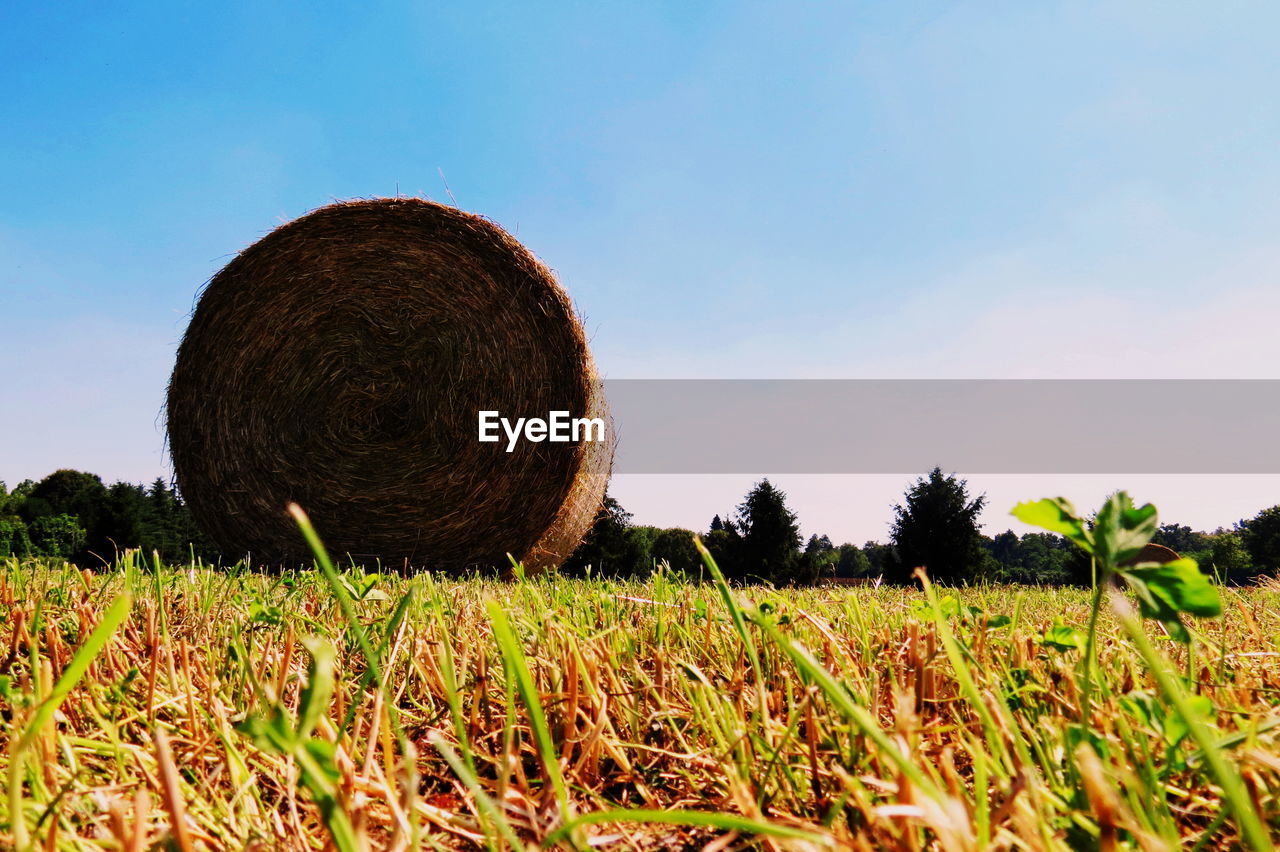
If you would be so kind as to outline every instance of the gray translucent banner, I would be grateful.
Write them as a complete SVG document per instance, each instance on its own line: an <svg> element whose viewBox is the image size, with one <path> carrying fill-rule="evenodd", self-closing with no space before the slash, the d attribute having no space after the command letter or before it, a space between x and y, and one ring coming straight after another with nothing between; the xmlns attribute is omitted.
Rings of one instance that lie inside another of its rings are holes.
<svg viewBox="0 0 1280 852"><path fill-rule="evenodd" d="M615 473L919 473L936 466L967 473L1280 473L1280 380L608 380L605 385L618 439Z"/></svg>

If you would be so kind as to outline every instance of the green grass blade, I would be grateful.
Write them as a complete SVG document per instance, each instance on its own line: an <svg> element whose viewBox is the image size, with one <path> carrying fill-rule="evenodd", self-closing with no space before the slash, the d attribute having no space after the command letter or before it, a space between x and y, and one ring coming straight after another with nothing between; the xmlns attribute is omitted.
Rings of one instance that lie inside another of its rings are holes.
<svg viewBox="0 0 1280 852"><path fill-rule="evenodd" d="M523 845L511 826L501 808L483 788L473 770L453 749L438 732L433 731L428 734L428 740L438 751L453 771L475 798L477 806L486 819L496 825L499 832L509 845L515 849L522 849Z"/></svg>
<svg viewBox="0 0 1280 852"><path fill-rule="evenodd" d="M383 690L387 708L398 738L404 743L404 736L400 724L397 709L386 693L385 674L382 670L380 656L371 643L355 609L353 599L335 568L323 544L305 512L296 504L290 504L288 510L294 518L313 552L323 575L338 602L349 632L354 635L357 645L366 661L367 671L372 677L378 689Z"/></svg>
<svg viewBox="0 0 1280 852"><path fill-rule="evenodd" d="M979 718L988 748L1007 759L1008 755L1005 743L984 700L973 679L972 673L947 619L943 613L935 591L923 570L917 569L916 574L922 584L931 609L933 620L961 691ZM1004 768L1010 773L1013 769L1012 764L1008 762Z"/></svg>
<svg viewBox="0 0 1280 852"><path fill-rule="evenodd" d="M381 662L381 656L372 645L355 609L354 603L345 585L336 570L322 542L304 510L296 504L290 504L287 509L296 522L313 553L331 591L337 599L348 630L355 636L357 644L366 661L367 673L371 673L377 688L383 693L384 705L402 756L411 754L411 747L402 725L398 708L393 696L389 692ZM409 815L412 839L415 843L418 831L416 811L411 809ZM402 601L402 607L407 607L407 602Z"/></svg>
<svg viewBox="0 0 1280 852"><path fill-rule="evenodd" d="M551 783L561 811L561 819L567 822L572 818L571 804L566 783L560 769L558 757L539 694L521 646L511 627L503 607L494 600L487 600L486 608L495 638L517 690L526 708L541 761Z"/></svg>
<svg viewBox="0 0 1280 852"><path fill-rule="evenodd" d="M756 646L746 626L746 619L742 609L734 598L733 594L715 560L709 551L697 536L694 536L694 542L705 565L714 578L717 589L729 612L735 628L744 644L748 656L758 677L761 676L760 662Z"/></svg>
<svg viewBox="0 0 1280 852"><path fill-rule="evenodd" d="M24 751L49 721L63 701L87 671L89 666L106 645L115 631L127 617L132 605L132 598L127 593L119 595L105 613L103 618L76 652L48 696L37 708L32 718L25 728L17 746L18 751Z"/></svg>
<svg viewBox="0 0 1280 852"><path fill-rule="evenodd" d="M1194 710L1184 687L1173 673L1167 660L1154 648L1139 621L1134 615L1127 601L1113 592L1111 599L1113 609L1124 630L1139 652L1164 696L1181 718L1191 736L1199 747L1207 768L1221 787L1227 805L1247 846L1255 852L1271 852L1274 848L1269 832L1255 809L1242 779L1235 767L1230 765L1219 748L1214 733Z"/></svg>
<svg viewBox="0 0 1280 852"><path fill-rule="evenodd" d="M52 719L55 712L79 681L83 678L92 662L101 652L115 632L128 616L132 605L132 597L126 591L115 599L84 643L79 647L48 695L36 708L17 742L11 747L8 786L9 811L16 848L25 850L30 842L22 810L21 769L25 763L26 752Z"/></svg>
<svg viewBox="0 0 1280 852"><path fill-rule="evenodd" d="M585 825L604 823L642 823L715 828L725 831L735 831L756 835L801 840L824 846L833 846L833 838L802 829L752 819L738 815L712 812L681 810L618 809L591 812L580 816L562 826L547 837L547 843L552 844L565 837L570 832Z"/></svg>
<svg viewBox="0 0 1280 852"><path fill-rule="evenodd" d="M857 704L849 693L826 668L821 665L803 645L782 635L775 625L765 617L759 617L755 622L769 638L786 654L801 673L820 688L830 703L851 722L920 790L936 801L942 801L942 792L891 740L867 709Z"/></svg>

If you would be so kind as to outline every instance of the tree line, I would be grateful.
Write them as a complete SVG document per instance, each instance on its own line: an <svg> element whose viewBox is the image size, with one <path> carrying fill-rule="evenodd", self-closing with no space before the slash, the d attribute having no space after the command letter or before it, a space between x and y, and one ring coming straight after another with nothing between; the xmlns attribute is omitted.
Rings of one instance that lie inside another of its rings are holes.
<svg viewBox="0 0 1280 852"><path fill-rule="evenodd" d="M113 561L117 552L136 547L147 553L158 552L166 562L184 562L194 555L213 561L217 554L196 526L179 494L160 478L149 486L120 482L106 486L98 475L72 470L60 470L37 482L26 480L10 491L0 481L0 556L41 556L66 559L81 565L99 565Z"/></svg>
<svg viewBox="0 0 1280 852"><path fill-rule="evenodd" d="M926 565L932 578L941 583L992 582L1089 586L1093 572L1087 559L1063 537L1044 532L983 534L977 520L986 503L984 496L970 497L966 481L936 468L909 485L896 509L887 542L835 543L825 534L802 539L797 515L788 507L785 494L765 478L754 485L732 512L717 516L698 534L728 579L739 584L810 585L834 578L877 578L889 583L909 583L915 566ZM10 491L0 481L0 557L46 556L92 566L111 562L118 551L135 547L172 563L196 557L217 562L219 554L199 531L176 489L159 478L149 486L120 482L108 486L95 474L61 469L38 482L25 481ZM571 576L643 578L662 565L691 577L703 576L702 560L693 542L694 530L634 525L631 516L613 497L608 497L585 540L560 569ZM1247 582L1259 576L1276 576L1280 567L1280 506L1274 506L1251 519L1207 534L1173 522L1160 527L1153 541L1196 559L1207 572L1229 582Z"/></svg>
<svg viewBox="0 0 1280 852"><path fill-rule="evenodd" d="M936 468L909 485L895 511L887 542L844 543L837 545L825 534L802 539L796 514L787 506L785 494L766 479L756 483L732 513L713 516L707 529L698 533L728 580L739 583L767 582L776 585L808 585L836 578L877 578L889 584L910 584L915 567L925 565L934 581L953 584L981 582L1089 586L1093 571L1087 557L1062 536L1044 532L984 534L977 520L986 504L985 496L970 497L966 481ZM702 561L691 539L695 532L684 528L666 529L631 524L632 517L610 496L583 544L561 569L577 576L644 577L661 565L693 577L703 576ZM1261 576L1275 576L1280 568L1280 505L1265 510L1253 519L1206 534L1172 522L1161 526L1152 540L1198 561L1207 572L1226 582L1245 583Z"/></svg>

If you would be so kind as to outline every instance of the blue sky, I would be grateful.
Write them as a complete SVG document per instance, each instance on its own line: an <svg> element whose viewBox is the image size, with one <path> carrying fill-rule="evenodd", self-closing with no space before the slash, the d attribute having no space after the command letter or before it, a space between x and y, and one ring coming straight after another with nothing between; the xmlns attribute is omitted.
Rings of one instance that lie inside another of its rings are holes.
<svg viewBox="0 0 1280 852"><path fill-rule="evenodd" d="M166 474L160 409L165 382L197 288L237 251L280 223L336 198L414 193L457 203L505 224L556 270L586 316L599 366L611 377L1277 377L1280 304L1280 99L1274 44L1280 10L1267 3L538 3L204 4L134 3L128 11L88 2L0 7L0 312L9 360L0 382L0 476L11 483L68 465L134 481ZM1063 490L1087 503L1120 484L1193 525L1213 527L1280 501L1277 477L1103 479L972 477L993 499L992 525L1013 500ZM889 507L909 477L779 477L809 529L855 539L882 536ZM752 478L622 478L614 489L641 522L698 525L735 504Z"/></svg>

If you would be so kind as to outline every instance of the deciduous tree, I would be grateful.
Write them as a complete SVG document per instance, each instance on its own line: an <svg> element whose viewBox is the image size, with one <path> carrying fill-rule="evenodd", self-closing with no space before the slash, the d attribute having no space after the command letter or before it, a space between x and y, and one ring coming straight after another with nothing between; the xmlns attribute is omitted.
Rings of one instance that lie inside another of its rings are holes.
<svg viewBox="0 0 1280 852"><path fill-rule="evenodd" d="M1242 535L1244 543L1256 571L1274 576L1280 571L1280 505L1265 509L1243 525Z"/></svg>

